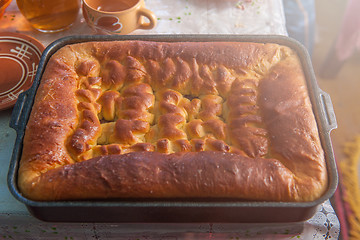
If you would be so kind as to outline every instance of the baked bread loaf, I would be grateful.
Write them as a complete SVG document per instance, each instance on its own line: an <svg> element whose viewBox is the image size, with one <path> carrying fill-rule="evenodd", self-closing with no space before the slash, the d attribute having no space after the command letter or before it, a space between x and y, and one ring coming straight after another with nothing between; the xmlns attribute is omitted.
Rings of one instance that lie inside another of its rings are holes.
<svg viewBox="0 0 360 240"><path fill-rule="evenodd" d="M179 42L173 43L142 41L112 41L108 42L88 42L65 46L56 52L47 64L38 89L23 141L23 149L18 176L18 185L23 195L33 200L58 200L144 198L168 199L175 198L234 198L244 201L311 201L320 197L327 188L327 175L325 159L301 64L296 53L288 47L270 43L230 42Z"/></svg>

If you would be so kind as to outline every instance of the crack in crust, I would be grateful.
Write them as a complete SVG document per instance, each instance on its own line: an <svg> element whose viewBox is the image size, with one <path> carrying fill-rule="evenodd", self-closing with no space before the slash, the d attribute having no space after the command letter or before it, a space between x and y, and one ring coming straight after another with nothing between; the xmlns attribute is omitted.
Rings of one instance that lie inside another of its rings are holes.
<svg viewBox="0 0 360 240"><path fill-rule="evenodd" d="M19 176L19 184L24 194L35 199L60 199L118 197L236 197L249 200L306 201L315 199L323 193L327 186L326 166L313 113L300 63L295 53L289 48L275 44L239 43L161 43L134 41L118 42L98 42L70 45L61 49L50 59L40 85L26 132ZM161 159L158 165L147 164L156 174L151 178L153 187L164 183L159 175L166 167L170 171L180 171L184 176L177 175L170 182L166 193L162 190L155 190L150 186L140 193L124 192L123 188L135 187L134 183L121 185L118 190L111 187L113 193L108 193L110 185L119 177L109 177L105 186L98 182L99 190L85 184L90 190L80 190L74 186L86 179L83 168L88 165L97 166L95 170L107 175L105 156L109 159L108 163L120 161L131 173L121 173L129 178L142 176L128 161L134 161L143 166L146 157ZM186 178L193 170L184 170L164 162L168 158L193 160L194 171L214 171L218 168L229 167L226 158L236 161L223 178L235 177L238 182L232 187L220 186L207 192L199 189L223 180L216 174L197 186L178 192L178 181L188 185ZM59 182L64 181L70 188L83 193L69 193L59 186ZM77 175L61 181L60 175L69 175L69 171L75 171ZM49 133L55 121L59 126L55 132ZM31 142L40 143L42 147L31 147ZM263 196L255 191L265 191L269 195ZM43 143L43 138L49 139L49 144ZM245 165L250 169L238 169ZM216 165L203 167L207 163ZM251 185L258 189L250 190ZM245 184L244 188L238 185Z"/></svg>

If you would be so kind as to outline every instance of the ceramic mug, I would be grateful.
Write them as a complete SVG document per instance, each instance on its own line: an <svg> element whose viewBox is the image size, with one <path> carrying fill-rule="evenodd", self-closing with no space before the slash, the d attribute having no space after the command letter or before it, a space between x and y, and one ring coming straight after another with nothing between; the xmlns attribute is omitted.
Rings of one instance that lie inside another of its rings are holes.
<svg viewBox="0 0 360 240"><path fill-rule="evenodd" d="M82 8L84 17L89 26L96 32L100 34L127 34L137 29L150 29L154 28L157 22L155 14L150 10L145 8L144 0L83 0L83 4Z"/></svg>

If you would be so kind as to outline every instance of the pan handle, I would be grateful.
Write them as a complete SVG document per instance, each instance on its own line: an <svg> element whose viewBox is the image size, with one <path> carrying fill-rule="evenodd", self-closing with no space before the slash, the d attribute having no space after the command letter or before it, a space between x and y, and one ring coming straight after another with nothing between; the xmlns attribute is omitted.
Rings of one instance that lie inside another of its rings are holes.
<svg viewBox="0 0 360 240"><path fill-rule="evenodd" d="M337 123L335 113L331 99L329 94L320 89L320 96L319 94L320 100L322 113L324 117L327 129L325 129L329 132L332 130L337 128Z"/></svg>
<svg viewBox="0 0 360 240"><path fill-rule="evenodd" d="M27 102L28 94L26 90L25 92L23 92L19 95L15 105L13 109L10 121L9 126L17 131L20 129L20 124L24 121L22 121L24 118L25 103Z"/></svg>

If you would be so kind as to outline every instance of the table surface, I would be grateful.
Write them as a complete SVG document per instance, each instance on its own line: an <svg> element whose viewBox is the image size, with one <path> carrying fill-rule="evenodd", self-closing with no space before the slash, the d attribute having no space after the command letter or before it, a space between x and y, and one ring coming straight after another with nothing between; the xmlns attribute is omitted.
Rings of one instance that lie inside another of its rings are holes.
<svg viewBox="0 0 360 240"><path fill-rule="evenodd" d="M194 224L141 224L65 223L48 223L38 220L30 215L25 206L14 198L8 190L6 178L16 134L9 126L12 109L0 111L0 239L145 239L149 240L154 239L255 239L337 239L340 229L339 221L329 201L322 204L313 218L305 222L280 224L214 224L210 223ZM131 35L154 34L256 34L287 35L285 25L282 0L265 0L241 1L187 0L183 1L175 0L146 0L146 6L158 16L158 24L153 30L136 30ZM38 32L29 25L17 9L16 1L13 1L0 21L0 32L18 32L32 36L47 46L52 42L63 37L73 35L89 35L93 34L91 30L86 24L80 12L79 17L70 29L58 33L46 34Z"/></svg>

